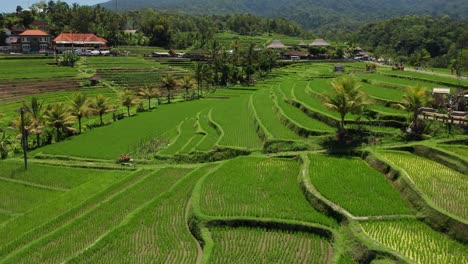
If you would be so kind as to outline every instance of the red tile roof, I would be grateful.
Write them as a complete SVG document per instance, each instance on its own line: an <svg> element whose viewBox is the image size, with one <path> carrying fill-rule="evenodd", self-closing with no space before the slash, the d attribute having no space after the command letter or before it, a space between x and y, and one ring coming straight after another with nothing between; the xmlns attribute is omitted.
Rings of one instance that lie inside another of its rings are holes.
<svg viewBox="0 0 468 264"><path fill-rule="evenodd" d="M81 43L86 44L84 43L95 44L104 44L108 41L104 39L97 36L93 34L72 33L71 33L63 33L53 40L56 43L77 43L77 44Z"/></svg>
<svg viewBox="0 0 468 264"><path fill-rule="evenodd" d="M18 35L22 36L48 36L50 35L41 30L27 30L22 33Z"/></svg>

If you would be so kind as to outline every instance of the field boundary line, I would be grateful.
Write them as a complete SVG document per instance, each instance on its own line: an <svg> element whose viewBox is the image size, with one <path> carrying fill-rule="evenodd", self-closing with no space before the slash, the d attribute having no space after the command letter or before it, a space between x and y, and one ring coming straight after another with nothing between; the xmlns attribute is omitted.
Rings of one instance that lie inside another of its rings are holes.
<svg viewBox="0 0 468 264"><path fill-rule="evenodd" d="M167 155L162 153L162 152L166 150L176 142L181 135L181 128L183 124L186 120L182 120L177 127L177 136L171 139L169 145L165 148L164 148L157 152L158 155Z"/></svg>
<svg viewBox="0 0 468 264"><path fill-rule="evenodd" d="M53 191L66 192L70 190L71 189L56 187L39 184L34 183L26 181L13 179L0 176L0 180L13 183L19 184L23 185L40 189L48 190Z"/></svg>
<svg viewBox="0 0 468 264"><path fill-rule="evenodd" d="M104 190L84 201L79 205L57 216L49 221L42 224L37 227L26 232L13 242L17 244L16 249L12 250L3 249L0 253L1 255L5 254L5 257L10 255L28 246L36 241L40 240L47 236L49 236L57 230L62 228L66 225L68 225L78 218L88 213L121 193L129 187L137 183L147 176L151 174L152 171L146 170L139 170L127 176L128 180L123 180L110 186ZM45 233L31 239L31 237L27 238L42 228L46 229ZM57 223L59 223L59 227L54 229L46 230ZM28 239L27 243L21 243L21 239ZM9 243L10 247L14 246L16 244ZM73 216L78 215L77 218Z"/></svg>
<svg viewBox="0 0 468 264"><path fill-rule="evenodd" d="M125 218L116 226L106 231L93 242L79 252L62 262L67 263L73 262L86 254L87 251L93 250L93 248L99 248L99 243L114 233L118 231L129 224L135 219L137 215L141 213L154 203L157 203L161 199L173 193L176 188L185 180L191 176L196 172L204 166L201 166L191 171L175 182L165 191L154 197L127 214Z"/></svg>

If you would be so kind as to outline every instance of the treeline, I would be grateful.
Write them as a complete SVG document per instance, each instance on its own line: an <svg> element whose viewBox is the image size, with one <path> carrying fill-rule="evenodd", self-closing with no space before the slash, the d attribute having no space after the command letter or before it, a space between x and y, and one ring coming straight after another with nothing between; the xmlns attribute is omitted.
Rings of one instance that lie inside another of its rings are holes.
<svg viewBox="0 0 468 264"><path fill-rule="evenodd" d="M64 2L45 1L34 4L30 9L24 10L19 5L15 13L5 14L0 14L0 28L13 28L17 27L32 28L37 27L37 21L45 26L48 32L54 36L64 32L94 33L108 40L111 45L146 45L159 46L167 48L187 48L197 43L202 46L212 39L215 33L229 30L244 35L254 36L265 33L276 33L291 36L298 36L311 37L299 24L280 18L267 18L244 14L239 14L215 16L201 16L172 13L161 13L151 9L147 9L138 11L114 12L98 6L81 6L77 4L69 5ZM124 29L132 29L140 31L135 34L125 34Z"/></svg>
<svg viewBox="0 0 468 264"><path fill-rule="evenodd" d="M417 66L450 67L467 69L468 65L468 21L464 20L457 20L446 17L436 18L431 17L409 16L405 16L367 25L355 32L351 38L352 42L357 43L363 47L372 51L376 57L382 57L391 58L397 62L405 63Z"/></svg>

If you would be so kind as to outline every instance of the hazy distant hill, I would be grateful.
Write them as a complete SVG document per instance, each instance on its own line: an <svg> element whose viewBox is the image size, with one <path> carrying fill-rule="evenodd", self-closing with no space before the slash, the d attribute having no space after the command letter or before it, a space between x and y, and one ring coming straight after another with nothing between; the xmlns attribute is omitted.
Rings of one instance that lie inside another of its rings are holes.
<svg viewBox="0 0 468 264"><path fill-rule="evenodd" d="M263 16L279 16L294 20L307 28L317 28L326 25L339 25L343 27L353 26L361 22L367 22L405 15L447 15L451 17L468 19L468 1L464 0L349 0L232 0L112 0L101 4L105 8L124 10L146 8L150 7L162 11L175 11L200 14L250 13Z"/></svg>

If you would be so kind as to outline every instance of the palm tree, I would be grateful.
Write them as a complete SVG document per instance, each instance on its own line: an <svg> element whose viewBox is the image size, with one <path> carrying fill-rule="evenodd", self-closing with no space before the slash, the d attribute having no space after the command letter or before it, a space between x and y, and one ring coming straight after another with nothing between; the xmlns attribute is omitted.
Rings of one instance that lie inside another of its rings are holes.
<svg viewBox="0 0 468 264"><path fill-rule="evenodd" d="M56 138L57 142L60 141L60 131L64 132L75 131L73 127L76 116L72 115L69 108L63 103L56 103L49 105L48 109L46 112L44 117L48 124L56 130Z"/></svg>
<svg viewBox="0 0 468 264"><path fill-rule="evenodd" d="M349 113L355 113L361 111L363 106L366 104L366 99L365 95L362 91L360 86L354 78L348 77L344 77L336 80L332 82L333 90L333 94L326 94L324 98L324 105L328 108L332 110L337 111L340 115L339 132L341 133L345 131L345 116Z"/></svg>
<svg viewBox="0 0 468 264"><path fill-rule="evenodd" d="M94 112L95 113L99 115L100 119L100 124L101 126L104 124L103 121L103 116L104 114L112 111L114 109L110 106L109 102L108 98L107 98L100 94L98 94L91 103L90 107Z"/></svg>
<svg viewBox="0 0 468 264"><path fill-rule="evenodd" d="M7 159L9 150L13 144L13 140L1 127L0 130L0 159Z"/></svg>
<svg viewBox="0 0 468 264"><path fill-rule="evenodd" d="M31 118L31 115L27 114L24 115L24 120L25 140L26 144L28 141L29 135L33 134L32 133L33 122ZM15 130L19 132L20 133L16 135L16 139L17 139L21 140L23 136L22 131L22 123L21 118L19 115L18 117L10 122L10 124L9 128L13 130Z"/></svg>
<svg viewBox="0 0 468 264"><path fill-rule="evenodd" d="M180 84L181 88L185 90L185 95L187 101L189 98L189 90L193 88L194 84L193 81L193 77L189 75L185 75Z"/></svg>
<svg viewBox="0 0 468 264"><path fill-rule="evenodd" d="M414 132L417 133L419 132L418 117L418 112L419 108L426 106L430 103L431 99L430 95L428 90L422 86L418 84L419 85L407 87L406 91L401 103L393 105L396 108L403 109L407 111L411 114L410 121L411 121L410 128L413 128Z"/></svg>
<svg viewBox="0 0 468 264"><path fill-rule="evenodd" d="M160 91L159 89L154 87L151 85L145 85L145 87L139 89L138 94L139 97L146 99L148 99L148 108L150 111L151 107L151 100L152 98L156 98L160 96Z"/></svg>
<svg viewBox="0 0 468 264"><path fill-rule="evenodd" d="M203 72L204 64L198 63L196 65L195 63L194 73L194 77L197 83L198 97L199 99L201 96L201 87L204 79Z"/></svg>
<svg viewBox="0 0 468 264"><path fill-rule="evenodd" d="M138 100L136 99L134 94L132 90L126 89L120 94L119 99L120 97L120 102L123 106L127 107L127 111L129 118L130 116L130 107L138 103Z"/></svg>
<svg viewBox="0 0 468 264"><path fill-rule="evenodd" d="M207 92L209 92L209 88L210 84L213 80L213 77L214 73L211 67L210 66L205 64L202 69L202 73L203 79L204 80L206 84L206 88Z"/></svg>
<svg viewBox="0 0 468 264"><path fill-rule="evenodd" d="M170 101L171 97L171 91L174 90L177 85L177 83L173 76L169 74L165 75L167 76L161 77L160 82L161 80L161 88L166 89L167 91L167 98L168 104L172 102Z"/></svg>
<svg viewBox="0 0 468 264"><path fill-rule="evenodd" d="M81 134L82 130L81 119L84 117L88 117L92 112L92 108L90 107L91 103L90 101L84 93L77 93L73 95L71 102L71 114L77 118L78 122L79 134Z"/></svg>
<svg viewBox="0 0 468 264"><path fill-rule="evenodd" d="M44 101L43 99L40 103L39 101L36 97L32 97L30 102L29 103L23 102L23 107L31 118L31 123L29 127L30 129L31 134L36 135L36 145L38 148L41 144L40 140L40 136L44 131L44 118L45 110L43 106L44 106Z"/></svg>

